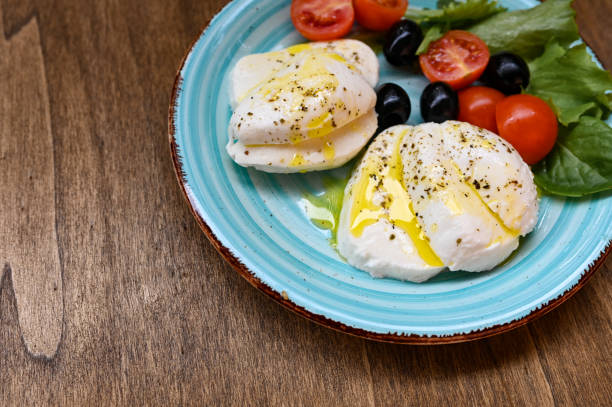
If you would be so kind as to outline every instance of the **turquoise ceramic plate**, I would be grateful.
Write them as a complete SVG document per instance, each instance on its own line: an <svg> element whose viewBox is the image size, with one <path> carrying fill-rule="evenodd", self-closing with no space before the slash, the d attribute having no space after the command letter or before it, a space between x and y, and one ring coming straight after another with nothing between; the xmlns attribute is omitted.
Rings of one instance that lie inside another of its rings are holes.
<svg viewBox="0 0 612 407"><path fill-rule="evenodd" d="M377 279L344 263L328 243L328 233L311 225L303 210L302 194L322 192L321 173L273 175L245 169L234 164L226 154L227 130L231 112L228 100L229 72L239 58L247 54L273 50L304 41L293 28L290 19L290 0L235 0L217 14L186 56L177 78L170 110L170 138L174 162L181 186L196 218L211 241L230 264L251 283L285 306L314 321L342 331L378 340L409 343L438 343L463 341L492 335L519 326L557 306L580 288L603 261L612 236L612 195L598 195L579 200L544 197L541 202L540 217L535 231L523 240L517 254L506 264L486 273L447 272L425 283L416 284L387 279ZM408 91L413 102L412 125L422 121L416 103L427 79L390 67L381 56L381 82L398 82ZM510 0L501 2L511 9L536 5L533 0ZM436 1L412 1L410 5L432 7Z"/></svg>

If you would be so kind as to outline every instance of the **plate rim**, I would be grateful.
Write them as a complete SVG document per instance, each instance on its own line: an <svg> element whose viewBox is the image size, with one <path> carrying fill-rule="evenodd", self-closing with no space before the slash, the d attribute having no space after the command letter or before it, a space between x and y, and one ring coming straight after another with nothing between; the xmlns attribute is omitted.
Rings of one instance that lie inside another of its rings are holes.
<svg viewBox="0 0 612 407"><path fill-rule="evenodd" d="M379 333L360 328L354 327L313 312L293 302L285 295L274 290L259 278L228 248L224 246L195 208L196 203L192 202L192 198L187 191L187 184L176 139L175 113L178 108L178 97L182 89L182 72L186 62L196 44L205 34L211 23L221 11L235 1L232 0L217 9L201 28L198 35L190 44L181 61L174 80L168 111L168 130L170 153L175 174L182 193L192 214L195 218L199 226L215 249L235 271L254 287L265 294L273 300L296 314L322 326L354 336L374 341L413 345L432 345L458 343L472 341L489 337L513 330L541 317L559 306L570 298L583 287L601 266L612 251L612 238L605 246L598 256L581 275L576 284L559 295L540 305L523 317L482 329L448 335L428 335L393 333Z"/></svg>

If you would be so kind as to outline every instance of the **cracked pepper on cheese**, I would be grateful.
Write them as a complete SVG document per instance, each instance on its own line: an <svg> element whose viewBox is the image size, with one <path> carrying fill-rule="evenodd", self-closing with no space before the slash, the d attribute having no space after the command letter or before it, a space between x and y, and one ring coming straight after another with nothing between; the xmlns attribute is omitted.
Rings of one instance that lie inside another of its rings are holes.
<svg viewBox="0 0 612 407"><path fill-rule="evenodd" d="M270 172L300 172L326 169L341 166L356 155L370 139L377 127L377 117L374 109L376 97L373 87L378 80L378 62L376 56L368 46L356 40L339 40L330 42L300 44L281 51L250 55L241 59L233 70L231 80L231 96L234 112L230 120L227 150L232 159L240 165Z"/></svg>

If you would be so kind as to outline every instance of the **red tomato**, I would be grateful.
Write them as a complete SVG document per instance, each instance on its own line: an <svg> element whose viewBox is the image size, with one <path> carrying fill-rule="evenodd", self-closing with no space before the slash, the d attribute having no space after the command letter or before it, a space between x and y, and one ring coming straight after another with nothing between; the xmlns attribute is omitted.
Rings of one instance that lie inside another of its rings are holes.
<svg viewBox="0 0 612 407"><path fill-rule="evenodd" d="M498 103L496 109L496 119L500 136L512 144L520 154L526 163L532 165L544 158L552 149L557 138L558 126L556 116L546 102L534 96L525 94L511 95Z"/></svg>
<svg viewBox="0 0 612 407"><path fill-rule="evenodd" d="M400 20L404 15L408 6L408 0L354 0L355 13L357 21L360 25L368 29L376 31L386 31L396 22Z"/></svg>
<svg viewBox="0 0 612 407"><path fill-rule="evenodd" d="M340 38L346 35L351 30L354 20L354 10L351 0L293 0L291 6L291 15L292 21L296 29L305 37L310 40L316 41L329 40Z"/></svg>
<svg viewBox="0 0 612 407"><path fill-rule="evenodd" d="M426 77L432 82L442 81L450 85L453 89L457 90L467 86L479 78L487 66L490 56L487 45L477 36L468 32L459 30L451 30L441 38L431 43L426 53L420 55L419 60L421 68Z"/></svg>
<svg viewBox="0 0 612 407"><path fill-rule="evenodd" d="M504 94L497 90L492 88L481 86L470 87L458 92L459 106L459 112L457 120L467 122L480 127L491 131L497 134L496 113L496 106L498 102L505 98Z"/></svg>

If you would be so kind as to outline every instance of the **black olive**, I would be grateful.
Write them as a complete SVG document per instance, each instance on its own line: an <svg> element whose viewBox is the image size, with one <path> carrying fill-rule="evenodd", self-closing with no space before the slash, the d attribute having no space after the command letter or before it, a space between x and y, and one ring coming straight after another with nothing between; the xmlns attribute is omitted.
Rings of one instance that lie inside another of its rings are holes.
<svg viewBox="0 0 612 407"><path fill-rule="evenodd" d="M426 122L432 122L441 123L447 120L453 120L457 118L459 110L458 94L447 84L443 82L435 82L429 84L424 90L421 96L420 103L421 112L422 116Z"/></svg>
<svg viewBox="0 0 612 407"><path fill-rule="evenodd" d="M417 50L423 40L423 35L421 29L414 21L408 20L401 20L393 25L387 34L383 50L385 57L391 65L403 66L411 64L415 59Z"/></svg>
<svg viewBox="0 0 612 407"><path fill-rule="evenodd" d="M399 86L392 83L387 83L380 86L377 90L377 101L375 107L378 117L378 130L381 131L392 126L405 123L409 118L411 111L411 104L408 94Z"/></svg>
<svg viewBox="0 0 612 407"><path fill-rule="evenodd" d="M480 80L489 86L499 90L506 94L518 94L529 85L530 75L528 66L524 60L519 56L508 52L502 52L492 56Z"/></svg>

